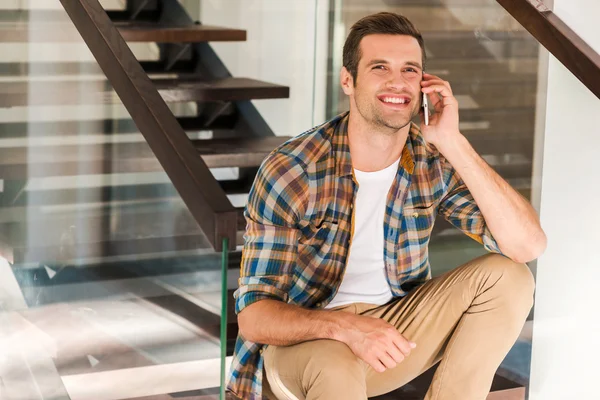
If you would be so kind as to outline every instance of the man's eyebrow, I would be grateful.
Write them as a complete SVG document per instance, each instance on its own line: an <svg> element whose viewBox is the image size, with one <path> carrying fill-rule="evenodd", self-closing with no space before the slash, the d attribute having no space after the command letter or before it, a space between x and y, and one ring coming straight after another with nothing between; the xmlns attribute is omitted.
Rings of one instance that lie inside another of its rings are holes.
<svg viewBox="0 0 600 400"><path fill-rule="evenodd" d="M390 63L386 60L382 59L374 59L369 62L368 61L367 67L372 66L370 65L381 64L388 64Z"/></svg>
<svg viewBox="0 0 600 400"><path fill-rule="evenodd" d="M376 64L388 64L390 63L386 60L382 59L373 59L367 63L366 67L369 67ZM414 61L408 61L404 64L416 67L420 69L423 69L421 63Z"/></svg>
<svg viewBox="0 0 600 400"><path fill-rule="evenodd" d="M408 61L404 64L409 65L416 67L420 69L423 69L422 65L421 64L421 63L413 61Z"/></svg>

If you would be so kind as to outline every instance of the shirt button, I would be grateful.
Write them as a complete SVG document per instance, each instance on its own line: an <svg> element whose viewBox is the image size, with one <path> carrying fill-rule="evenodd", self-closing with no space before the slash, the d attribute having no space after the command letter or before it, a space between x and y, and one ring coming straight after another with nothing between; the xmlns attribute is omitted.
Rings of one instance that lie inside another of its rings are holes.
<svg viewBox="0 0 600 400"><path fill-rule="evenodd" d="M419 216L418 212L414 212L412 215L412 217L417 218Z"/></svg>

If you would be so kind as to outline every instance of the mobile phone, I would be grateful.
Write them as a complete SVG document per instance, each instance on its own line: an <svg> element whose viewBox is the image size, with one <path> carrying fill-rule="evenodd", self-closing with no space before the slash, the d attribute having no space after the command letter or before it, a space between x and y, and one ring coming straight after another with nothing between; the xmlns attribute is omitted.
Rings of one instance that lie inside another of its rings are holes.
<svg viewBox="0 0 600 400"><path fill-rule="evenodd" d="M422 93L423 96L422 101L422 105L424 117L425 125L429 125L429 110L427 97L426 93Z"/></svg>

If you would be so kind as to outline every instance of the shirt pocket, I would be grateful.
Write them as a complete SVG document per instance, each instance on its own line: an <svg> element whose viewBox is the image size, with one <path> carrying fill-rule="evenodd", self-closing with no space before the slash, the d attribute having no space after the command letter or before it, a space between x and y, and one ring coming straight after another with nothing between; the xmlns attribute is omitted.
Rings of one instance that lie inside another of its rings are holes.
<svg viewBox="0 0 600 400"><path fill-rule="evenodd" d="M430 232L434 224L437 211L437 207L434 202L431 204L427 204L419 205L403 209L402 213L409 233L413 230Z"/></svg>
<svg viewBox="0 0 600 400"><path fill-rule="evenodd" d="M320 221L309 223L302 231L302 235L300 239L300 245L311 246L313 249L322 251L330 248L334 241L339 229L339 222L331 219L324 219Z"/></svg>

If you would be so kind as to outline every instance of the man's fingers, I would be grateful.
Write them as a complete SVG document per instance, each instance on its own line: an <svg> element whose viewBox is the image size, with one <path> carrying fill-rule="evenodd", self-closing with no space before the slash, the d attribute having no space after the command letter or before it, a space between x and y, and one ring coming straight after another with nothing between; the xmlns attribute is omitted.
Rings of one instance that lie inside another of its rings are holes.
<svg viewBox="0 0 600 400"><path fill-rule="evenodd" d="M402 362L403 362L407 355L403 354L403 353L397 346L393 345L387 351L387 352L392 359L398 364Z"/></svg>
<svg viewBox="0 0 600 400"><path fill-rule="evenodd" d="M422 91L427 94L431 94L438 93L444 98L449 98L453 97L453 96L452 92L448 86L441 84L433 84L435 85L430 85L422 87Z"/></svg>
<svg viewBox="0 0 600 400"><path fill-rule="evenodd" d="M415 344L405 339L404 337L400 336L400 337L395 339L394 341L394 345L401 351L404 356L408 356L411 352L414 347L412 346Z"/></svg>
<svg viewBox="0 0 600 400"><path fill-rule="evenodd" d="M441 100L438 102L432 102L436 108L436 112L440 112L443 107L454 105L457 105L457 101L452 94L448 89L448 88L442 85L435 85L433 86L426 87L422 89L423 92L429 95L430 98L435 98L438 94L442 96ZM437 106L441 103L442 107Z"/></svg>
<svg viewBox="0 0 600 400"><path fill-rule="evenodd" d="M396 367L398 363L388 354L387 353L383 353L378 357L380 361L385 367L387 369L395 368Z"/></svg>
<svg viewBox="0 0 600 400"><path fill-rule="evenodd" d="M435 93L431 93L433 94L428 95L429 100L436 113L440 113L443 109L443 105L440 96Z"/></svg>
<svg viewBox="0 0 600 400"><path fill-rule="evenodd" d="M422 87L427 87L437 85L441 85L447 88L450 93L452 93L452 89L450 84L449 82L436 77L437 78L430 78L426 80L422 80L421 83Z"/></svg>
<svg viewBox="0 0 600 400"><path fill-rule="evenodd" d="M386 368L383 364L379 359L379 358L374 357L369 360L365 360L375 371L380 372L380 373L385 371L387 369Z"/></svg>

